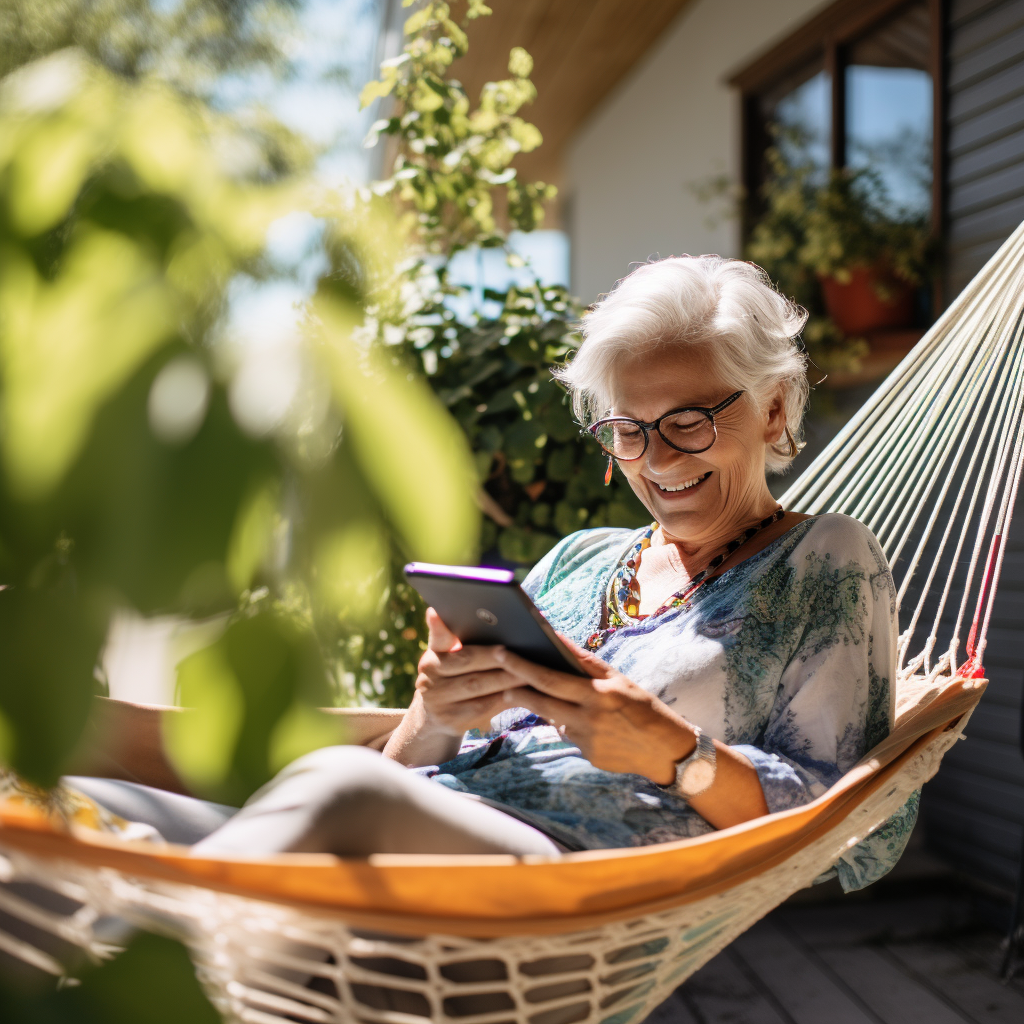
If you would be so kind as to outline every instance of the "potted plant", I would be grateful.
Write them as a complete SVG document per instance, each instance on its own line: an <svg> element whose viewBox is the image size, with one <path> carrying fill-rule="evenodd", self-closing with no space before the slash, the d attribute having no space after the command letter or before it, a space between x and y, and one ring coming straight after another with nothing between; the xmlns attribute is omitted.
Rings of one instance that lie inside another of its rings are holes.
<svg viewBox="0 0 1024 1024"><path fill-rule="evenodd" d="M926 282L932 245L925 218L892 211L882 179L870 169L832 171L827 185L817 191L806 214L805 240L798 255L801 261L814 272L820 282L826 310L837 326L848 336L880 329L910 327L914 321L917 290Z"/></svg>
<svg viewBox="0 0 1024 1024"><path fill-rule="evenodd" d="M934 248L925 219L894 209L881 178L870 169L832 170L823 182L820 170L809 166L790 166L777 146L768 151L770 175L762 194L764 209L751 234L746 256L764 268L780 288L808 310L810 317L804 337L813 360L824 370L851 368L868 349L863 336L877 330L910 327L914 320L919 289L928 281Z"/></svg>

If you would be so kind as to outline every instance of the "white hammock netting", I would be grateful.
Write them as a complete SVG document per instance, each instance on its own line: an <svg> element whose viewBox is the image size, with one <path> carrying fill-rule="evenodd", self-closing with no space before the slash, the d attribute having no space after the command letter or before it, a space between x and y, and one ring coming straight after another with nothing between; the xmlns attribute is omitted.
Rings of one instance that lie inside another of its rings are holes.
<svg viewBox="0 0 1024 1024"><path fill-rule="evenodd" d="M1021 472L1024 356L1024 226L1020 227L874 396L782 499L787 507L806 512L838 511L858 518L875 532L891 562L901 604L896 731L814 803L698 838L637 849L587 852L556 858L381 856L359 861L295 854L264 860L199 860L180 848L120 842L110 837L62 834L21 811L0 807L0 861L5 881L35 882L70 900L67 913L46 910L11 887L0 889L0 911L26 924L18 936L0 931L0 948L57 975L64 968L45 948L48 934L104 957L111 953L102 925L111 918L181 936L193 955L202 984L227 1020L267 1024L318 1022L505 1024L634 1024L757 919L831 867L841 855L883 824L938 768L942 755L960 735L983 690L981 660ZM364 741L390 728L394 720L351 713Z"/></svg>

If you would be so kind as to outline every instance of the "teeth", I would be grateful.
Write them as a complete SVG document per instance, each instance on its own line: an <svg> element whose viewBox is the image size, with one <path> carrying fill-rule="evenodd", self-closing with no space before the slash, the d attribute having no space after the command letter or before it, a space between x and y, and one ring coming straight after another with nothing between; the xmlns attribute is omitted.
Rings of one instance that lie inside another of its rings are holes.
<svg viewBox="0 0 1024 1024"><path fill-rule="evenodd" d="M663 491L670 492L675 492L687 489L704 480L707 474L694 478L681 484L673 487L658 485Z"/></svg>

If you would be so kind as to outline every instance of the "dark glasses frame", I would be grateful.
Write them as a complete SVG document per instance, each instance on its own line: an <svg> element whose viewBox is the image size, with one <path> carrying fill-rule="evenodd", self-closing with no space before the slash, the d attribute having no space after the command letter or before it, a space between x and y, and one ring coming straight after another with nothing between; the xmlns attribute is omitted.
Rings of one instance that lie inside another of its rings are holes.
<svg viewBox="0 0 1024 1024"><path fill-rule="evenodd" d="M734 393L714 407L682 407L668 411L654 421L646 422L623 416L607 417L598 421L586 428L586 432L591 434L605 453L620 461L634 461L643 457L650 443L650 432L655 429L666 444L678 452L690 454L698 454L709 449L717 439L717 428L714 417L741 397L745 392L741 390ZM708 445L697 449L682 448L671 442L661 431L662 420L684 412L700 413L710 421L714 435ZM630 423L640 428L644 435L644 446L638 455L628 458L616 455L603 446L597 438L597 430L603 426L614 423Z"/></svg>

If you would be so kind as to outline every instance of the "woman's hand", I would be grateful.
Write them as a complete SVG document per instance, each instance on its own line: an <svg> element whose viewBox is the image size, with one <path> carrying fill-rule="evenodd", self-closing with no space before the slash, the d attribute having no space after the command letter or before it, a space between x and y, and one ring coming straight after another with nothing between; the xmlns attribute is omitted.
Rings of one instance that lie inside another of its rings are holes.
<svg viewBox="0 0 1024 1024"><path fill-rule="evenodd" d="M661 702L595 656L567 642L590 679L543 668L499 646L462 646L433 609L427 610L429 633L428 649L420 659L416 686L417 734L421 742L434 736L433 746L445 748L471 728L487 729L493 717L507 708L524 707L555 724L592 764L605 770L643 775L666 784L673 779L675 761L687 755L696 745L692 727Z"/></svg>
<svg viewBox="0 0 1024 1024"><path fill-rule="evenodd" d="M695 731L686 721L651 694L589 652L562 638L590 678L584 678L539 666L503 648L495 649L494 659L516 686L503 694L507 707L524 706L557 727L565 737L578 746L586 759L596 767L608 771L638 774L664 785L673 780L676 762L691 753L696 745Z"/></svg>
<svg viewBox="0 0 1024 1024"><path fill-rule="evenodd" d="M423 707L428 727L436 733L461 738L466 731L475 728L488 730L492 717L510 706L505 699L505 691L516 685L514 680L495 660L499 647L473 645L465 646L449 631L434 608L428 608L426 618L429 632L428 647L420 659L415 687Z"/></svg>
<svg viewBox="0 0 1024 1024"><path fill-rule="evenodd" d="M694 727L653 696L591 654L563 639L591 678L582 678L540 667L504 649L498 649L494 659L511 676L519 680L519 686L504 695L508 706L525 706L558 727L594 766L611 771L640 774L663 786L673 782L676 763L691 754L696 746ZM726 828L769 813L757 772L743 754L715 740L717 767L714 782L706 791L688 800L689 805L716 828Z"/></svg>
<svg viewBox="0 0 1024 1024"><path fill-rule="evenodd" d="M510 678L498 670L493 658L495 648L471 646L466 648L447 627L434 609L428 607L426 617L429 633L427 649L420 660L415 694L407 714L384 748L383 754L408 766L416 766L442 763L457 754L464 733L471 728L488 729L492 716L507 706L502 695L511 685Z"/></svg>

